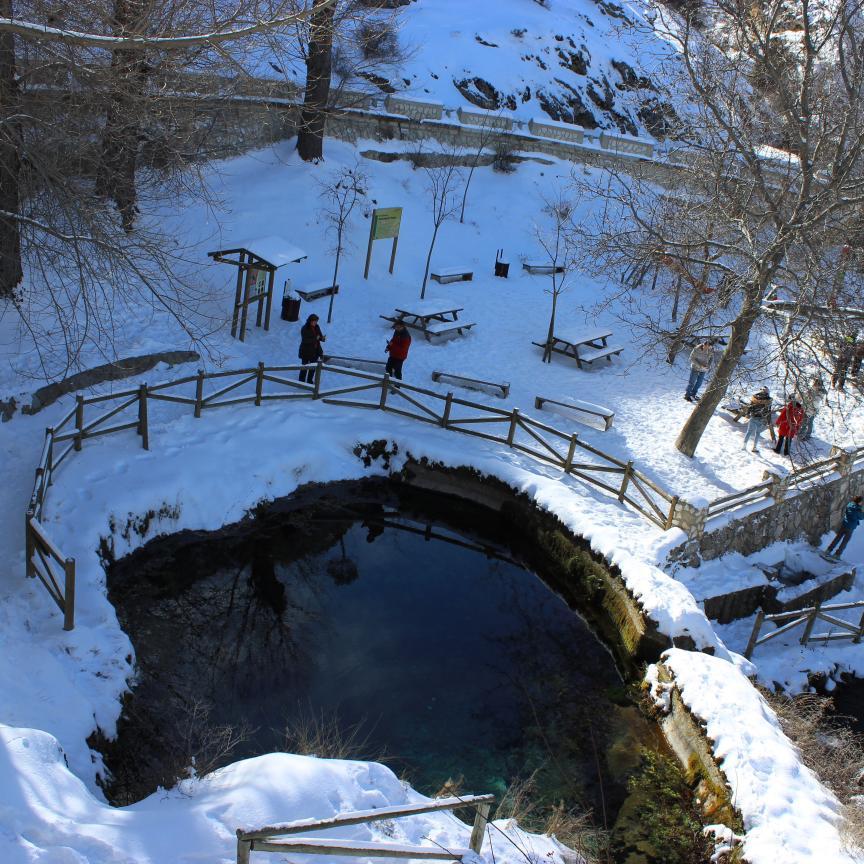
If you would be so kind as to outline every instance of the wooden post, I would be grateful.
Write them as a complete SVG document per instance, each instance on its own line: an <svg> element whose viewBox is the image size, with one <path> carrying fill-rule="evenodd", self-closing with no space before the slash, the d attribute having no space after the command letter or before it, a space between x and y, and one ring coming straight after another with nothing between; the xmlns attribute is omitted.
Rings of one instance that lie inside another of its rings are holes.
<svg viewBox="0 0 864 864"><path fill-rule="evenodd" d="M670 507L664 526L664 530L669 530L673 526L677 505L681 497L676 495L671 498Z"/></svg>
<svg viewBox="0 0 864 864"><path fill-rule="evenodd" d="M236 337L237 333L239 310L242 295L243 277L244 274L245 250L240 255L237 273L234 307L232 317L231 337Z"/></svg>
<svg viewBox="0 0 864 864"><path fill-rule="evenodd" d="M749 640L744 652L744 657L749 660L756 646L763 621L766 613L760 609L757 614Z"/></svg>
<svg viewBox="0 0 864 864"><path fill-rule="evenodd" d="M448 425L452 407L453 393L449 391L446 396L445 405L441 423L442 427L446 429Z"/></svg>
<svg viewBox="0 0 864 864"><path fill-rule="evenodd" d="M512 411L510 424L506 441L507 445L512 447L515 436L519 413L518 409L514 408Z"/></svg>
<svg viewBox="0 0 864 864"><path fill-rule="evenodd" d="M242 839L240 830L238 828L237 835L237 864L249 864L250 860L251 846L252 845L251 841Z"/></svg>
<svg viewBox="0 0 864 864"><path fill-rule="evenodd" d="M393 241L389 265L389 273L393 275L396 254L398 242L398 234L393 239Z"/></svg>
<svg viewBox="0 0 864 864"><path fill-rule="evenodd" d="M35 546L30 521L34 516L34 511L29 509L25 513L25 577L35 577L32 561L35 550Z"/></svg>
<svg viewBox="0 0 864 864"><path fill-rule="evenodd" d="M147 398L148 393L146 383L139 386L138 421L138 433L142 439L142 448L149 451L148 407Z"/></svg>
<svg viewBox="0 0 864 864"><path fill-rule="evenodd" d="M817 603L810 615L805 626L804 632L800 640L800 644L806 646L810 638L821 607L821 603Z"/></svg>
<svg viewBox="0 0 864 864"><path fill-rule="evenodd" d="M373 214L370 226L370 231L364 271L364 279L368 279L368 276L374 239L375 229L375 218Z"/></svg>
<svg viewBox="0 0 864 864"><path fill-rule="evenodd" d="M263 362L259 362L257 367L256 380L255 405L260 407L262 398L264 379L264 371L265 367Z"/></svg>
<svg viewBox="0 0 864 864"><path fill-rule="evenodd" d="M240 319L239 340L244 343L245 339L248 315L250 281L252 270L251 266L248 266L245 271L245 278L243 282L243 289L242 304L240 312Z"/></svg>
<svg viewBox="0 0 864 864"><path fill-rule="evenodd" d="M82 447L84 420L84 397L80 394L76 396L76 403L75 420L76 434L74 440L74 451L80 451Z"/></svg>
<svg viewBox="0 0 864 864"><path fill-rule="evenodd" d="M385 372L382 380L381 393L379 403L379 410L385 410L386 406L386 401L390 386L390 374Z"/></svg>
<svg viewBox="0 0 864 864"><path fill-rule="evenodd" d="M75 558L67 558L64 562L63 566L65 577L64 606L64 630L70 631L74 629L75 601Z"/></svg>
<svg viewBox="0 0 864 864"><path fill-rule="evenodd" d="M313 399L319 399L320 386L323 364L321 360L319 359L316 364L313 385Z"/></svg>
<svg viewBox="0 0 864 864"><path fill-rule="evenodd" d="M864 634L864 613L859 622L857 634L853 638L853 643L860 643Z"/></svg>
<svg viewBox="0 0 864 864"><path fill-rule="evenodd" d="M268 292L267 295L265 317L264 327L265 331L269 331L271 316L273 293L275 278L275 270L271 270L269 276Z"/></svg>
<svg viewBox="0 0 864 864"><path fill-rule="evenodd" d="M482 846L483 838L486 828L491 807L491 804L488 803L477 806L475 818L469 843L469 847L475 854L479 855Z"/></svg>
<svg viewBox="0 0 864 864"><path fill-rule="evenodd" d="M571 470L574 456L578 441L578 433L572 433L570 440L568 450L563 469L565 473L569 473Z"/></svg>
<svg viewBox="0 0 864 864"><path fill-rule="evenodd" d="M619 502L623 503L625 494L628 487L630 478L633 470L633 461L628 461L624 470L621 488L618 495Z"/></svg>
<svg viewBox="0 0 864 864"><path fill-rule="evenodd" d="M203 405L204 371L200 369L198 371L196 383L196 391L194 411L194 418L200 418Z"/></svg>

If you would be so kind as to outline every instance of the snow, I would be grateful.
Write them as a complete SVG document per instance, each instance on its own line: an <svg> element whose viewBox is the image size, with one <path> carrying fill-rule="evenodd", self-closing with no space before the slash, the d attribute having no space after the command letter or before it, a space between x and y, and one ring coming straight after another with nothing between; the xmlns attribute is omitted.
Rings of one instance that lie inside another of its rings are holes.
<svg viewBox="0 0 864 864"><path fill-rule="evenodd" d="M806 552L802 544L781 544L748 559L733 554L671 578L656 565L687 538L678 529L663 533L598 490L505 447L379 412L362 412L310 402L224 408L195 420L188 406L151 405L150 451L143 451L133 432L91 440L59 470L45 511L51 538L78 561L77 625L69 634L41 584L23 579L22 517L46 426L56 422L73 404L67 396L34 417L17 414L0 428L5 493L0 500L0 724L0 860L14 864L177 864L234 861L234 829L419 800L383 766L274 754L241 762L125 808L107 807L94 780L102 765L85 741L97 727L111 736L134 665L133 651L108 601L97 547L115 521L114 550L120 555L160 532L214 528L239 519L257 502L290 494L304 483L361 477L384 469L364 467L352 452L356 443L381 438L399 444L395 468L406 455L475 468L527 494L618 567L628 588L666 635L688 637L715 656L673 649L665 655L685 702L705 725L746 826L745 853L751 863L854 860L839 844L836 802L804 767L746 675L801 690L808 671L864 671L864 654L850 642L801 648L795 635L760 646L750 665L740 657L753 620L718 627L706 619L696 599L719 586L740 587L757 579L755 563ZM597 306L608 295L606 283L580 276L559 300L560 331L604 328L625 346L622 356L584 371L560 356L545 366L532 342L546 338L550 281L512 268L508 280L492 276L496 250L504 246L506 260L528 260L539 248L534 233L546 195L568 182L572 170L600 181L599 171L547 159L522 163L511 177L478 167L469 192L465 223L445 222L438 237L435 260L462 262L475 272L473 282L428 286L428 305L464 309L464 319L478 322L468 335L433 343L415 338L405 369L406 379L444 395L449 387L430 382L431 371L445 367L478 379L511 381L509 398L487 402L533 415L535 395L605 405L616 414L613 429L589 431L561 413L552 424L621 460L631 460L654 481L698 506L785 470L788 462L767 449L757 458L740 448L744 430L719 414L710 422L693 461L674 450L674 437L692 408L682 398L688 374L686 355L668 367L660 346L639 340L615 305ZM327 140L323 165L302 165L287 142L206 168L220 215L197 203L168 204L158 216L184 245L197 281L211 294L200 311L213 326L200 366L212 371L296 361L299 325L274 320L269 333L252 326L244 344L228 337L235 271L207 260L210 248L236 248L236 236L268 239L257 251L299 284L332 279L333 256L310 178L353 166L359 152L411 150L411 143L360 141L354 146ZM589 78L560 68L554 48L587 45L591 77L621 80L610 60L660 57L661 46L629 43L593 2L553 0L550 9L518 0L461 9L458 23L445 0L424 0L408 10L406 36L415 49L406 97L461 103L453 80L480 76L505 93L532 92L512 113L522 121L538 115L538 87L552 91L559 76L584 96ZM423 174L401 160L387 165L366 157L370 204L351 224L338 278L334 322L325 325L328 352L382 360L391 329L379 316L396 307L416 308L432 226ZM187 339L170 316L135 299L114 309L112 338L119 357L187 346ZM41 365L8 314L0 320L0 396L26 402ZM361 278L372 206L404 207L395 273L389 276L383 247L374 252L369 280ZM508 823L498 823L483 859L512 864L525 857L503 837L505 833L534 856L561 860L553 839L526 835ZM399 829L401 840L465 847L468 829L447 815L416 817ZM852 399L832 392L806 456L827 455ZM162 366L157 372L102 386L100 393L190 373ZM128 519L162 509L145 537L121 535ZM780 393L783 381L764 368L739 385L745 392L764 382ZM84 368L106 361L107 346L90 343L79 360ZM864 562L864 529L847 548L850 562ZM305 263L286 265L268 255L298 256L297 243L309 252ZM669 695L649 668L654 698L668 706ZM861 427L853 413L842 445L854 444ZM381 828L357 828L344 837L373 839ZM304 304L300 320L313 311L324 317L327 303ZM612 118L594 108L602 128L617 129ZM864 599L864 585L847 596Z"/></svg>
<svg viewBox="0 0 864 864"><path fill-rule="evenodd" d="M243 241L231 248L245 248L260 258L278 268L286 264L299 262L307 257L307 253L284 238L276 235L272 235L264 237Z"/></svg>

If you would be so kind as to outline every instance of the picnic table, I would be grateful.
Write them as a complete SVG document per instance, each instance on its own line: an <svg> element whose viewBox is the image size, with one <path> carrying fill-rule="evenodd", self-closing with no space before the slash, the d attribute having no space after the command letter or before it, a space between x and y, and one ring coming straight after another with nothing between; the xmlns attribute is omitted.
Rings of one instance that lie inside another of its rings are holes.
<svg viewBox="0 0 864 864"><path fill-rule="evenodd" d="M380 315L381 318L395 323L400 322L411 328L417 329L424 333L427 340L431 341L431 335L441 336L449 332L458 331L460 335L463 331L475 326L475 322L459 321L458 314L463 311L463 307L455 306L451 303L445 303L433 301L418 301L409 308L396 307L393 315Z"/></svg>
<svg viewBox="0 0 864 864"><path fill-rule="evenodd" d="M556 352L575 359L579 368L585 364L589 365L597 360L605 358L611 362L611 357L623 352L623 346L609 346L607 340L612 334L612 330L598 329L588 329L580 331L565 331L554 334L550 344L543 342L533 342L538 346L549 352Z"/></svg>

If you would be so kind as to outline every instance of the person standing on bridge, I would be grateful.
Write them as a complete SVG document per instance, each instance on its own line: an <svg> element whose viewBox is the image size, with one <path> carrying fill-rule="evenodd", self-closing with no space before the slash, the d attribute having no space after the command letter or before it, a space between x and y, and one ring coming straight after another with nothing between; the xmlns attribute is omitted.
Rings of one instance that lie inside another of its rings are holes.
<svg viewBox="0 0 864 864"><path fill-rule="evenodd" d="M411 344L411 337L405 324L401 321L397 321L394 326L394 334L388 342L385 349L388 355L385 371L389 375L402 381L402 367L406 358Z"/></svg>
<svg viewBox="0 0 864 864"><path fill-rule="evenodd" d="M863 499L860 495L855 497L846 505L841 525L834 538L826 549L826 554L841 556L854 531L864 516L864 511L861 506Z"/></svg>

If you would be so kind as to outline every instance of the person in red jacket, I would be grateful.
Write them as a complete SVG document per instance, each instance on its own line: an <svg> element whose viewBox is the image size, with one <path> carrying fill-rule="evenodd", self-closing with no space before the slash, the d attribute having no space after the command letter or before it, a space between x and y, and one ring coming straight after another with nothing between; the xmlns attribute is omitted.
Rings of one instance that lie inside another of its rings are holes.
<svg viewBox="0 0 864 864"><path fill-rule="evenodd" d="M402 366L407 357L411 341L411 337L404 323L400 321L394 325L394 333L385 349L389 356L386 365L386 372L400 380L402 379Z"/></svg>
<svg viewBox="0 0 864 864"><path fill-rule="evenodd" d="M796 436L804 420L804 410L801 402L793 399L790 400L779 413L776 422L778 433L778 439L774 451L780 453L782 448L784 455L788 456L791 439Z"/></svg>

